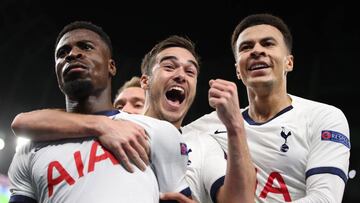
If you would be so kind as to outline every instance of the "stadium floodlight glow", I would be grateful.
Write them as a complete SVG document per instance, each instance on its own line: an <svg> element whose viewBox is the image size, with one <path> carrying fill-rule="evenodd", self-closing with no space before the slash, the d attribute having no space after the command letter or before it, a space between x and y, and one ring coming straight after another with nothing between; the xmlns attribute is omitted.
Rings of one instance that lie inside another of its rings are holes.
<svg viewBox="0 0 360 203"><path fill-rule="evenodd" d="M19 148L29 142L29 139L21 137L18 137L16 141L16 153L19 149Z"/></svg>
<svg viewBox="0 0 360 203"><path fill-rule="evenodd" d="M5 145L5 139L6 137L5 133L0 130L0 151L4 149Z"/></svg>
<svg viewBox="0 0 360 203"><path fill-rule="evenodd" d="M356 175L356 170L352 169L354 170L350 170L348 175L349 179L354 179Z"/></svg>
<svg viewBox="0 0 360 203"><path fill-rule="evenodd" d="M0 140L0 150L4 149L5 145L5 143L3 139L1 137Z"/></svg>

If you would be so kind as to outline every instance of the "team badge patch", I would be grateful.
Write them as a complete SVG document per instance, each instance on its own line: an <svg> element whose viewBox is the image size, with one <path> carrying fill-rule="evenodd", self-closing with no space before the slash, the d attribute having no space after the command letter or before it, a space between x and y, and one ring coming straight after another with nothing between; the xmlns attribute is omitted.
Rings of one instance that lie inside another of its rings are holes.
<svg viewBox="0 0 360 203"><path fill-rule="evenodd" d="M187 145L184 143L180 143L180 149L181 155L187 155L188 154Z"/></svg>
<svg viewBox="0 0 360 203"><path fill-rule="evenodd" d="M290 135L292 135L291 131L287 129L284 127L282 127L282 130L280 134L281 136L284 140L284 144L281 145L280 150L280 151L285 153L286 152L289 150L289 147L287 143L287 140Z"/></svg>
<svg viewBox="0 0 360 203"><path fill-rule="evenodd" d="M343 144L344 145L348 148L350 149L350 143L348 138L344 135L338 132L334 131L327 130L323 130L321 133L321 140L327 141L331 141Z"/></svg>

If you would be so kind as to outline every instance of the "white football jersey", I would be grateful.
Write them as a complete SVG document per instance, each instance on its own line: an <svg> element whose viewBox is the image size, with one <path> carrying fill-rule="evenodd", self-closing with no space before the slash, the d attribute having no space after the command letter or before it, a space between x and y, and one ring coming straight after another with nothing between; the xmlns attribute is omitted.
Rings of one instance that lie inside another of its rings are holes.
<svg viewBox="0 0 360 203"><path fill-rule="evenodd" d="M112 154L102 147L94 137L89 138L65 140L53 142L31 142L19 150L14 157L8 173L12 185L10 189L12 194L10 202L22 199L33 200L40 202L85 202L136 202L141 203L148 202L155 203L159 202L159 192L181 192L190 195L187 183L185 179L186 167L188 159L187 154L183 152L183 143L181 135L175 127L167 122L140 115L131 115L124 112L112 111L103 113L112 113L112 118L132 121L144 127L149 136L151 151L152 170L149 166L144 173L136 168L134 173L127 172L119 163Z"/></svg>
<svg viewBox="0 0 360 203"><path fill-rule="evenodd" d="M264 123L256 123L248 116L248 107L242 110L250 153L257 171L256 202L263 202L341 202L347 180L350 151L350 139L348 123L342 111L336 107L290 95L292 100L292 104L280 112L272 119ZM226 129L217 116L215 111L200 118L182 129L185 132L197 131L210 134L219 142L225 151L227 151L227 138Z"/></svg>
<svg viewBox="0 0 360 203"><path fill-rule="evenodd" d="M226 172L226 160L225 153L220 144L211 136L207 134L200 134L199 131L192 131L183 133L184 138L188 148L189 163L187 172L186 173L186 178L191 189L193 198L198 202L203 203L207 203L216 202L216 196L217 192L224 182L224 175Z"/></svg>

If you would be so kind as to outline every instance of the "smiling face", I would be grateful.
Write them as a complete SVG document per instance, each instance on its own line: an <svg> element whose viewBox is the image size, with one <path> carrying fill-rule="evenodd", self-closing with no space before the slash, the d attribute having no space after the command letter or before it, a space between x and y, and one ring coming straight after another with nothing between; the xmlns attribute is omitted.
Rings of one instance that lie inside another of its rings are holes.
<svg viewBox="0 0 360 203"><path fill-rule="evenodd" d="M172 47L163 50L157 54L154 65L152 69L151 75L143 75L141 80L143 88L146 88L146 100L148 108L146 111L146 115L170 122L179 128L195 97L198 71L198 65L194 56L186 49L178 47Z"/></svg>
<svg viewBox="0 0 360 203"><path fill-rule="evenodd" d="M284 41L283 35L281 33L278 29L270 25L263 24L250 27L241 32L236 43L236 70L238 78L242 80L245 85L249 88L270 88L277 87L286 88L286 73L292 71L293 65L293 57L289 52Z"/></svg>
<svg viewBox="0 0 360 203"><path fill-rule="evenodd" d="M116 70L114 62L111 58L110 50L98 34L92 31L85 29L75 29L64 34L57 45L55 52L55 69L59 86L62 91L71 99L81 99L92 94L99 94L103 89L107 88L111 83L111 76L115 75Z"/></svg>

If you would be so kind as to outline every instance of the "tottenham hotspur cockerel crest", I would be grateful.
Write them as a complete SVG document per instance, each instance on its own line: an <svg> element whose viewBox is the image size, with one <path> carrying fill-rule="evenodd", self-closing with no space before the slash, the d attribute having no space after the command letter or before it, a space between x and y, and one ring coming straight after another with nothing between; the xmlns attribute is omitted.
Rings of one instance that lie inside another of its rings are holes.
<svg viewBox="0 0 360 203"><path fill-rule="evenodd" d="M280 151L285 152L287 152L289 150L289 146L287 144L287 138L291 135L291 131L286 129L285 127L282 127L282 130L280 134L282 138L284 138L285 141L284 142L280 148Z"/></svg>

